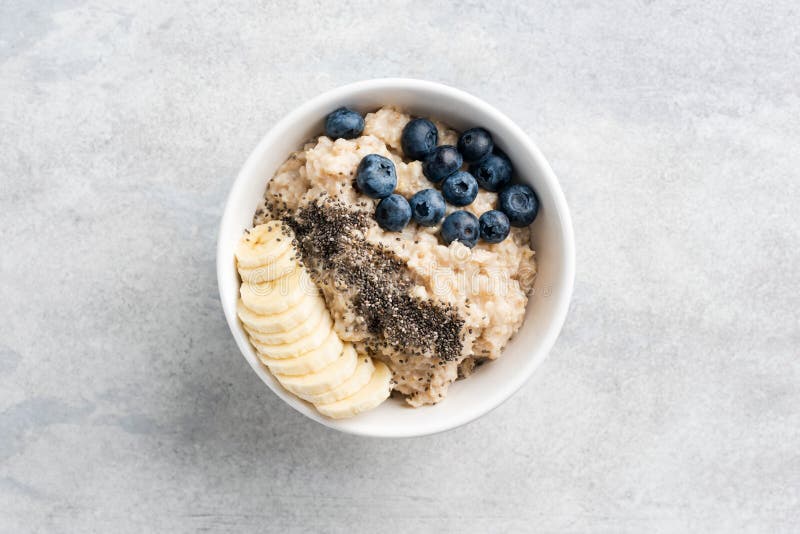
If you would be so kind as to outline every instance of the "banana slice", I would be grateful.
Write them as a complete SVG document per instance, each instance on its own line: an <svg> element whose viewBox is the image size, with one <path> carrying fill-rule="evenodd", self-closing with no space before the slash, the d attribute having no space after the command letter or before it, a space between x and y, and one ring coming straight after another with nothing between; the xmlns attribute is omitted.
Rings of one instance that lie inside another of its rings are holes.
<svg viewBox="0 0 800 534"><path fill-rule="evenodd" d="M298 267L296 252L293 248L289 249L273 261L265 265L251 268L247 268L239 265L238 270L241 278L243 282L253 284L267 282L285 276L290 273Z"/></svg>
<svg viewBox="0 0 800 534"><path fill-rule="evenodd" d="M322 414L335 419L350 417L376 407L389 397L391 386L391 373L388 367L382 362L374 362L375 370L369 383L352 396L327 404L317 404L316 408Z"/></svg>
<svg viewBox="0 0 800 534"><path fill-rule="evenodd" d="M237 314L249 333L262 333L267 334L292 330L305 322L307 318L314 314L328 311L321 296L316 296L308 296L302 299L293 307L283 312L269 315L260 315L247 308L241 299L237 302Z"/></svg>
<svg viewBox="0 0 800 534"><path fill-rule="evenodd" d="M353 395L366 386L370 380L374 372L374 366L372 358L366 356L358 357L358 362L354 372L348 379L333 389L317 394L305 393L301 398L314 404L329 404Z"/></svg>
<svg viewBox="0 0 800 534"><path fill-rule="evenodd" d="M318 291L304 268L298 268L287 276L268 282L257 284L243 283L240 287L240 294L245 306L256 313L266 315L280 313L287 310L301 300L304 295L317 295Z"/></svg>
<svg viewBox="0 0 800 534"><path fill-rule="evenodd" d="M299 376L283 375L277 374L276 377L287 390L302 398L331 391L348 379L355 373L359 358L352 344L346 343L340 357L332 363L318 372Z"/></svg>
<svg viewBox="0 0 800 534"><path fill-rule="evenodd" d="M325 327L325 320L331 321L330 316L324 306L315 306L312 312L308 315L295 327L286 331L270 333L264 333L248 329L251 339L255 342L266 345L278 345L292 343L317 330Z"/></svg>
<svg viewBox="0 0 800 534"><path fill-rule="evenodd" d="M341 355L343 348L342 342L334 330L331 329L327 337L321 346L294 358L286 358L280 359L272 358L259 352L259 357L262 362L267 365L272 373L278 375L302 375L317 372L334 362Z"/></svg>
<svg viewBox="0 0 800 534"><path fill-rule="evenodd" d="M273 359L281 359L294 358L318 348L324 343L330 334L333 326L330 316L326 314L323 316L322 323L308 335L290 343L278 344L264 344L251 337L251 342L258 352Z"/></svg>
<svg viewBox="0 0 800 534"><path fill-rule="evenodd" d="M290 228L281 221L271 221L253 228L240 240L235 251L235 255L237 259L237 267L248 269L256 268L273 262L291 247L294 237Z"/></svg>

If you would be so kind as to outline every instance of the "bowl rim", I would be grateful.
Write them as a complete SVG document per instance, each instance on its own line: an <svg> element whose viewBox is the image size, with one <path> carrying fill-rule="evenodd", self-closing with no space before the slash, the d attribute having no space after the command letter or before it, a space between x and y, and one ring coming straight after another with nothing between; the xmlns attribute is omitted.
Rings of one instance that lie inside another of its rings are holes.
<svg viewBox="0 0 800 534"><path fill-rule="evenodd" d="M339 421L303 411L287 400L256 372L264 384L284 402L303 415L325 426L344 433L372 437L396 438L430 435L451 430L478 419L500 406L517 392L530 378L541 363L546 359L563 327L573 295L575 276L575 240L570 212L558 179L544 156L529 135L505 114L480 98L462 90L441 83L418 79L390 77L362 80L331 89L303 102L273 124L251 152L230 187L219 224L216 252L216 272L220 302L231 333L243 358L252 365L242 348L239 332L235 329L239 322L234 307L227 306L223 280L224 262L230 258L223 258L225 246L223 242L226 221L232 217L237 189L243 188L248 177L258 165L260 157L275 141L279 133L324 102L341 100L353 93L369 90L420 90L434 92L460 100L491 115L504 126L533 158L540 172L540 178L548 183L557 216L563 229L561 235L564 252L564 261L562 277L564 285L540 346L539 358L530 357L530 362L501 393L490 396L492 400L460 417L451 419L418 432L369 432L340 425Z"/></svg>

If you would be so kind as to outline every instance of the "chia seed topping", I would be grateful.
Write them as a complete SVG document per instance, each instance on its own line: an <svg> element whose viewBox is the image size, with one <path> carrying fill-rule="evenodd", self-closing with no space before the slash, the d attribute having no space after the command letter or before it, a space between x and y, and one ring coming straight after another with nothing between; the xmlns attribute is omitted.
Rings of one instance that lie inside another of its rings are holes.
<svg viewBox="0 0 800 534"><path fill-rule="evenodd" d="M459 359L462 351L462 332L464 321L453 306L411 295L415 285L411 272L403 260L382 245L368 242L364 236L371 222L367 213L352 209L342 202L327 196L322 196L297 209L297 213L288 213L277 199L266 206L277 217L281 217L294 231L299 253L312 278L317 284L334 288L349 300L362 328L369 334L364 342L367 353L378 354L388 348L405 355L434 358L446 361Z"/></svg>

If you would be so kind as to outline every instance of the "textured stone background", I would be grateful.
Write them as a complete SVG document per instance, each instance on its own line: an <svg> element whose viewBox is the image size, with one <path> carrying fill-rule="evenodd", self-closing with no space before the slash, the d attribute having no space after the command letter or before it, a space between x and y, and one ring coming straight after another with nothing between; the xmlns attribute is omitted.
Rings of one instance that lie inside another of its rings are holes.
<svg viewBox="0 0 800 534"><path fill-rule="evenodd" d="M728 1L470 2L296 2L1 0L0 5L0 278L0 532L299 531L796 532L800 527L800 219L798 179L800 164L800 15L795 1ZM213 270L216 230L227 189L245 157L271 124L310 96L347 82L381 76L409 76L441 81L477 94L511 115L535 138L561 179L576 225L578 272L572 311L550 358L523 390L491 415L458 430L420 440L382 441L337 434L296 414L264 387L239 356L222 317Z"/></svg>

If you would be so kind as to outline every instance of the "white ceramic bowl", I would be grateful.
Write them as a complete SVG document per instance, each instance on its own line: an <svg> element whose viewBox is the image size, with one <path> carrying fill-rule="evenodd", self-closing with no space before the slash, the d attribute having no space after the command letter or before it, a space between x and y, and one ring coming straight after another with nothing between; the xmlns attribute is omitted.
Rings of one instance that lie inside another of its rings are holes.
<svg viewBox="0 0 800 534"><path fill-rule="evenodd" d="M568 207L553 171L529 137L505 115L475 96L441 84L411 79L378 79L355 83L329 91L305 103L278 122L261 141L245 163L231 189L221 222L217 254L217 274L222 306L236 343L250 366L275 394L304 415L329 427L349 433L382 437L403 437L424 435L451 429L480 417L505 401L523 385L546 356L555 341L567 314L574 283L574 238ZM363 112L371 111L385 105L395 105L415 115L440 119L458 130L481 125L492 133L496 144L508 154L514 166L516 179L532 186L540 201L540 211L532 227L538 270L534 291L528 304L524 323L499 359L482 366L470 378L451 385L447 398L437 405L413 409L398 400L389 400L373 411L346 420L332 420L320 415L313 407L285 391L258 360L236 315L239 282L235 268L234 249L244 229L250 227L256 207L264 192L266 183L280 164L307 139L322 132L325 115L342 105Z"/></svg>

